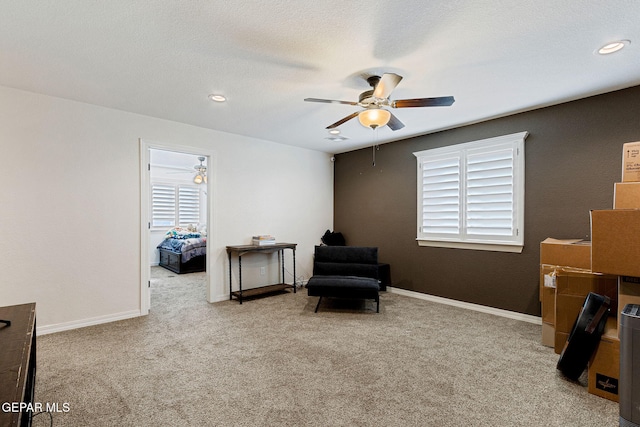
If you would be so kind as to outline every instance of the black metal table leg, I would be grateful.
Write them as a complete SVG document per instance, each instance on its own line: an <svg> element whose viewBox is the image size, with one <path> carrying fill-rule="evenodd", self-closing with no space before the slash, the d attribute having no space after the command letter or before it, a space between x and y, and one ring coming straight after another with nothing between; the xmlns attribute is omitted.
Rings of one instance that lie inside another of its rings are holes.
<svg viewBox="0 0 640 427"><path fill-rule="evenodd" d="M231 301L233 297L232 292L232 256L231 252L228 252L229 266L229 285L230 295L230 299Z"/></svg>
<svg viewBox="0 0 640 427"><path fill-rule="evenodd" d="M278 258L279 264L281 268L281 283L285 284L285 280L284 253L284 249L278 251Z"/></svg>
<svg viewBox="0 0 640 427"><path fill-rule="evenodd" d="M239 271L239 303L242 304L242 270L241 261L242 255L238 255Z"/></svg>

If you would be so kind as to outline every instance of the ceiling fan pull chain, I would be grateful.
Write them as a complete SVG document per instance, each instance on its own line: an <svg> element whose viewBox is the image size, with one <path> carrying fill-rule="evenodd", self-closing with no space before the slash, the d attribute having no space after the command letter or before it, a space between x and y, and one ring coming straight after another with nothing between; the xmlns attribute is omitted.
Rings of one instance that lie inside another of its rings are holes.
<svg viewBox="0 0 640 427"><path fill-rule="evenodd" d="M373 127L374 135L374 144L372 147L373 151L372 155L373 159L372 162L372 166L375 167L376 163L376 148L378 147L377 142L377 127L375 127L374 129Z"/></svg>

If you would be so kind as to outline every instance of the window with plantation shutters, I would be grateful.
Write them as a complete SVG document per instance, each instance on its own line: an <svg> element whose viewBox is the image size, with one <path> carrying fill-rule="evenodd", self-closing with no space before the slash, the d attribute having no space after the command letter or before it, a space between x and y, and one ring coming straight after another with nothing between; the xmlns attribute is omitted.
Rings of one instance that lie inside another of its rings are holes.
<svg viewBox="0 0 640 427"><path fill-rule="evenodd" d="M151 227L156 228L164 228L178 226L185 226L191 224L197 225L200 221L200 189L195 186L153 183L152 188L151 206L152 214Z"/></svg>
<svg viewBox="0 0 640 427"><path fill-rule="evenodd" d="M417 239L420 245L516 252L521 252L523 246L524 204L524 142L527 132L509 135L414 153L418 163L418 224Z"/></svg>

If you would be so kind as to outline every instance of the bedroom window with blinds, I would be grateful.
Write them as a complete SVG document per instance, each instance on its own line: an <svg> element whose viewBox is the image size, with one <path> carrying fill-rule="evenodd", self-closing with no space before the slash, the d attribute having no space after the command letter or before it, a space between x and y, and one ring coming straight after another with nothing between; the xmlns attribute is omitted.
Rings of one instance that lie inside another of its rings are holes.
<svg viewBox="0 0 640 427"><path fill-rule="evenodd" d="M417 241L422 246L434 246L512 252L521 252L524 244L524 142L528 132L520 133L413 153L417 158L418 216Z"/></svg>
<svg viewBox="0 0 640 427"><path fill-rule="evenodd" d="M151 227L164 227L185 226L191 224L197 225L200 221L200 192L199 188L195 186L168 184L160 184L154 183L152 186L152 216Z"/></svg>

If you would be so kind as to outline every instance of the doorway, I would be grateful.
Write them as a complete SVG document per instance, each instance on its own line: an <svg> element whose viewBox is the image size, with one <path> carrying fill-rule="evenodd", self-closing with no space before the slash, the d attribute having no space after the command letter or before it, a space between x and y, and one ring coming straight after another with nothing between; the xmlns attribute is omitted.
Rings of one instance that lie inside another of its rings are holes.
<svg viewBox="0 0 640 427"><path fill-rule="evenodd" d="M214 154L203 149L156 143L140 140L141 180L141 256L140 311L142 316L148 314L151 307L151 266L160 263L160 251L155 247L164 240L166 233L178 229L188 234L206 236L203 248L207 255L204 263L207 301L212 302L212 268L213 212L213 193L215 172L213 166Z"/></svg>

